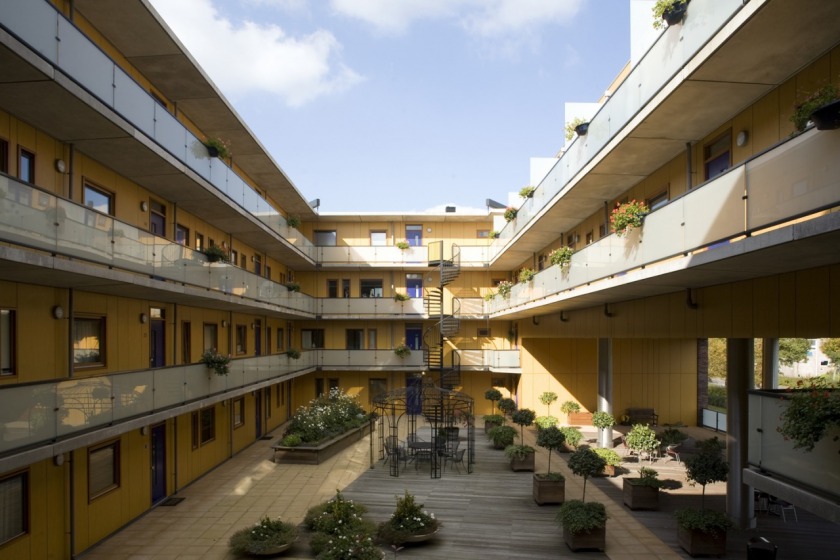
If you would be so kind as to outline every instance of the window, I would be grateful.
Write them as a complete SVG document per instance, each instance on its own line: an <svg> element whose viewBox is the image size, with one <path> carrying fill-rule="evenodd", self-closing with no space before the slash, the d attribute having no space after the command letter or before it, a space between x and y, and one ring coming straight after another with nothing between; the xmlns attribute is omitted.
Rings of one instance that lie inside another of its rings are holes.
<svg viewBox="0 0 840 560"><path fill-rule="evenodd" d="M266 265L265 268L265 278L269 279L270 280L272 276L271 271L271 267L268 265Z"/></svg>
<svg viewBox="0 0 840 560"><path fill-rule="evenodd" d="M272 415L271 392L270 386L264 389L264 397L266 405L266 417L270 419Z"/></svg>
<svg viewBox="0 0 840 560"><path fill-rule="evenodd" d="M342 297L347 298L351 297L350 296L350 280L348 279L342 279Z"/></svg>
<svg viewBox="0 0 840 560"><path fill-rule="evenodd" d="M489 239L490 237L490 230L484 229L480 229L482 230L477 230L477 238L480 239Z"/></svg>
<svg viewBox="0 0 840 560"><path fill-rule="evenodd" d="M244 421L245 401L244 397L240 397L242 398L237 399L232 402L233 410L233 423L234 429L244 425Z"/></svg>
<svg viewBox="0 0 840 560"><path fill-rule="evenodd" d="M650 211L655 210L663 206L667 205L669 200L668 193L668 189L648 199L647 204Z"/></svg>
<svg viewBox="0 0 840 560"><path fill-rule="evenodd" d="M276 351L281 352L285 349L284 340L284 328L278 328L276 334Z"/></svg>
<svg viewBox="0 0 840 560"><path fill-rule="evenodd" d="M184 246L189 247L190 243L189 239L190 235L189 229L177 223L175 231L175 242Z"/></svg>
<svg viewBox="0 0 840 560"><path fill-rule="evenodd" d="M478 328L477 331L477 336L480 337L491 337L491 329L489 328Z"/></svg>
<svg viewBox="0 0 840 560"><path fill-rule="evenodd" d="M324 349L324 329L302 329L301 334L302 347L305 349Z"/></svg>
<svg viewBox="0 0 840 560"><path fill-rule="evenodd" d="M182 349L182 364L190 364L192 360L191 343L191 323L186 321L182 323L181 333Z"/></svg>
<svg viewBox="0 0 840 560"><path fill-rule="evenodd" d="M262 265L261 256L259 255L254 255L253 260L254 258L254 272L257 276L261 276L262 274Z"/></svg>
<svg viewBox="0 0 840 560"><path fill-rule="evenodd" d="M247 326L245 325L237 324L235 328L235 346L236 354L245 354L247 351Z"/></svg>
<svg viewBox="0 0 840 560"><path fill-rule="evenodd" d="M8 159L9 151L9 145L8 141L4 139L0 139L0 172L5 173L9 173L9 163ZM2 538L0 538L0 543L2 542Z"/></svg>
<svg viewBox="0 0 840 560"><path fill-rule="evenodd" d="M239 256L238 251L232 249L230 252L230 263L234 266L238 266L239 258Z"/></svg>
<svg viewBox="0 0 840 560"><path fill-rule="evenodd" d="M360 282L360 289L361 297L366 297L379 298L383 297L383 281L380 279L362 279Z"/></svg>
<svg viewBox="0 0 840 560"><path fill-rule="evenodd" d="M200 431L199 412L191 412L191 441L192 449L197 449L200 444Z"/></svg>
<svg viewBox="0 0 840 560"><path fill-rule="evenodd" d="M105 362L105 317L97 318L75 318L73 324L74 336L73 341L74 363L78 367L97 366L104 366Z"/></svg>
<svg viewBox="0 0 840 560"><path fill-rule="evenodd" d="M406 225L406 239L410 246L422 246L422 241L423 229L422 225L413 224L411 225Z"/></svg>
<svg viewBox="0 0 840 560"><path fill-rule="evenodd" d="M214 323L205 323L203 326L203 352L218 350L218 325Z"/></svg>
<svg viewBox="0 0 840 560"><path fill-rule="evenodd" d="M115 441L110 443L90 448L88 452L88 488L89 500L92 500L120 486L120 441Z"/></svg>
<svg viewBox="0 0 840 560"><path fill-rule="evenodd" d="M412 298L423 298L423 275L416 273L408 273L406 276L406 283L407 295Z"/></svg>
<svg viewBox="0 0 840 560"><path fill-rule="evenodd" d="M215 407L209 407L199 411L200 433L200 444L203 445L215 440Z"/></svg>
<svg viewBox="0 0 840 560"><path fill-rule="evenodd" d="M28 472L23 472L0 478L0 545L28 532L29 517L28 512L28 504L29 500L28 491Z"/></svg>
<svg viewBox="0 0 840 560"><path fill-rule="evenodd" d="M245 269L247 268L247 256L243 253L240 257L240 268Z"/></svg>
<svg viewBox="0 0 840 560"><path fill-rule="evenodd" d="M272 329L270 326L266 326L266 353L268 354L272 354L272 347L271 349L273 339L272 334Z"/></svg>
<svg viewBox="0 0 840 560"><path fill-rule="evenodd" d="M204 235L200 233L196 232L195 237L194 249L197 251L204 251L205 249Z"/></svg>
<svg viewBox="0 0 840 560"><path fill-rule="evenodd" d="M607 233L606 225L605 224L601 224L600 226L599 224L599 239L606 237Z"/></svg>
<svg viewBox="0 0 840 560"><path fill-rule="evenodd" d="M363 329L346 329L346 349L351 350L359 350L363 349L364 331Z"/></svg>
<svg viewBox="0 0 840 560"><path fill-rule="evenodd" d="M369 378L369 403L372 403L375 398L380 395L387 391L387 379L383 378Z"/></svg>
<svg viewBox="0 0 840 560"><path fill-rule="evenodd" d="M150 209L150 231L155 235L162 237L166 237L166 206L159 201L151 200L149 205Z"/></svg>
<svg viewBox="0 0 840 560"><path fill-rule="evenodd" d="M541 271L545 269L546 256L544 253L538 255L537 268L538 271Z"/></svg>
<svg viewBox="0 0 840 560"><path fill-rule="evenodd" d="M586 245L588 245L594 242L594 230L590 230L586 235Z"/></svg>
<svg viewBox="0 0 840 560"><path fill-rule="evenodd" d="M85 206L102 213L111 215L114 213L113 194L86 183L85 182L83 194L84 199L83 202Z"/></svg>
<svg viewBox="0 0 840 560"><path fill-rule="evenodd" d="M324 393L324 379L322 378L316 378L315 381L315 396L318 397L322 396Z"/></svg>
<svg viewBox="0 0 840 560"><path fill-rule="evenodd" d="M367 329L367 336L368 334L367 341L368 345L367 346L368 349L377 349L377 329Z"/></svg>
<svg viewBox="0 0 840 560"><path fill-rule="evenodd" d="M33 153L21 148L19 151L19 178L22 182L29 183L35 183L35 155Z"/></svg>
<svg viewBox="0 0 840 560"><path fill-rule="evenodd" d="M728 131L704 147L704 179L709 180L719 175L728 169L731 164L731 131Z"/></svg>
<svg viewBox="0 0 840 560"><path fill-rule="evenodd" d="M567 246L572 247L570 248L575 248L575 247L578 237L576 234L569 234L567 237Z"/></svg>
<svg viewBox="0 0 840 560"><path fill-rule="evenodd" d="M314 230L314 244L317 246L337 246L337 236L335 230Z"/></svg>
<svg viewBox="0 0 840 560"><path fill-rule="evenodd" d="M16 375L16 332L15 311L8 309L0 309L0 376ZM3 538L0 538L1 543Z"/></svg>
<svg viewBox="0 0 840 560"><path fill-rule="evenodd" d="M334 279L327 279L327 297L332 298L338 298L338 280Z"/></svg>
<svg viewBox="0 0 840 560"><path fill-rule="evenodd" d="M370 246L386 246L387 242L387 235L385 231L378 230L376 231L370 231Z"/></svg>
<svg viewBox="0 0 840 560"><path fill-rule="evenodd" d="M334 389L338 389L339 387L339 379L337 378L329 378L328 381L328 385L330 392Z"/></svg>

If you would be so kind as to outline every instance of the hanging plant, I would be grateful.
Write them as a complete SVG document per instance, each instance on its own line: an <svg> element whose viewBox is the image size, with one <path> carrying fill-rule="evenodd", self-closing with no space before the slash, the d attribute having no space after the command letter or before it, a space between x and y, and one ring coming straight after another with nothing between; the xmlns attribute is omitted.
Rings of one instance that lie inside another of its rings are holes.
<svg viewBox="0 0 840 560"><path fill-rule="evenodd" d="M301 222L299 218L292 216L288 216L286 220L288 226L295 229L299 229Z"/></svg>
<svg viewBox="0 0 840 560"><path fill-rule="evenodd" d="M407 241L400 241L395 244L395 245L398 249L403 250L407 250L411 247Z"/></svg>
<svg viewBox="0 0 840 560"><path fill-rule="evenodd" d="M569 265L574 251L571 247L566 246L554 249L549 254L549 260L552 265L556 265L562 268Z"/></svg>
<svg viewBox="0 0 840 560"><path fill-rule="evenodd" d="M533 197L533 193L535 192L536 188L537 187L529 186L524 186L519 192L519 196L524 199L531 198Z"/></svg>
<svg viewBox="0 0 840 560"><path fill-rule="evenodd" d="M610 224L613 231L619 236L624 236L629 233L632 229L641 227L645 216L649 213L649 209L645 203L634 199L629 202L622 204L617 204L610 216Z"/></svg>
<svg viewBox="0 0 840 560"><path fill-rule="evenodd" d="M576 117L565 125L565 134L566 140L571 140L576 134L581 135L585 135L588 130L588 121L580 117Z"/></svg>
<svg viewBox="0 0 840 560"><path fill-rule="evenodd" d="M518 279L520 283L526 283L531 281L534 277L536 275L535 271L529 268L523 268L519 273Z"/></svg>
<svg viewBox="0 0 840 560"><path fill-rule="evenodd" d="M794 125L796 130L800 132L804 130L812 119L812 114L816 111L829 104L836 101L840 98L840 92L835 84L827 84L814 92L806 98L795 105L794 112L789 119Z"/></svg>
<svg viewBox="0 0 840 560"><path fill-rule="evenodd" d="M654 18L653 27L659 30L666 22L668 26L675 25L681 23L685 16L689 0L658 0L652 9Z"/></svg>
<svg viewBox="0 0 840 560"><path fill-rule="evenodd" d="M504 213L504 217L507 222L511 222L512 221L516 218L518 211L517 209L512 207L508 206L505 211Z"/></svg>
<svg viewBox="0 0 840 560"><path fill-rule="evenodd" d="M229 371L230 356L227 356L217 353L215 348L203 353L200 361L205 364L208 369L212 369L217 375L227 375Z"/></svg>
<svg viewBox="0 0 840 560"><path fill-rule="evenodd" d="M301 356L301 352L298 350L294 348L290 348L285 351L286 356L290 358L291 359L299 359Z"/></svg>
<svg viewBox="0 0 840 560"><path fill-rule="evenodd" d="M400 358L404 358L408 357L411 353L411 349L405 344L402 344L394 348L394 353Z"/></svg>
<svg viewBox="0 0 840 560"><path fill-rule="evenodd" d="M504 299L508 299L510 296L511 290L513 286L513 283L508 281L501 281L498 285L498 294L502 296Z"/></svg>
<svg viewBox="0 0 840 560"><path fill-rule="evenodd" d="M228 262L229 258L227 254L220 246L216 245L212 245L203 251L203 253L207 259L208 262Z"/></svg>
<svg viewBox="0 0 840 560"><path fill-rule="evenodd" d="M222 159L228 158L232 155L230 151L229 144L225 141L219 138L208 138L204 143L209 155L212 157L216 157Z"/></svg>

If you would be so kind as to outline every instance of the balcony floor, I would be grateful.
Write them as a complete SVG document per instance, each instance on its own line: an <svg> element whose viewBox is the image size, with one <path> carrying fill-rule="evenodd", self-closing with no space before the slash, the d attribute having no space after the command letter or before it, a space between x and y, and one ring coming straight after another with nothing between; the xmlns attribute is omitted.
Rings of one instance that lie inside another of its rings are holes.
<svg viewBox="0 0 840 560"><path fill-rule="evenodd" d="M512 472L502 452L491 449L479 428L476 434L476 463L473 475L445 471L441 479L430 479L427 472L417 471L409 464L399 478L391 477L379 461L369 469L369 444L367 438L320 466L278 465L271 462L271 441L259 441L178 494L186 499L175 507L158 507L82 556L85 560L124 559L168 560L177 559L228 559L227 538L236 530L266 514L299 523L309 507L331 497L337 489L369 508L368 518L378 522L387 518L393 510L396 495L408 490L444 523L437 540L403 549L398 556L429 559L474 558L579 558L566 547L554 518L558 506L536 506L531 497L531 472ZM690 558L678 547L673 510L698 503L700 488L686 485L683 467L671 459L658 459L653 465L662 478L682 487L667 491L661 500L659 512L632 512L621 503L621 477L598 479L587 484L587 499L605 502L610 516L607 527L607 551L586 553L586 557L615 559ZM747 558L746 543L751 536L765 536L779 547L777 559L833 560L840 545L838 526L798 508L799 521L784 523L781 518L761 513L756 530L729 532L726 558ZM566 498L580 498L581 482L568 471L563 455L552 456L552 469L566 473ZM707 487L707 499L713 507L723 509L724 483ZM311 558L304 536L284 558ZM537 471L545 472L547 456L541 448L537 455ZM690 428L692 436L702 438L715 435L709 430ZM627 474L639 469L634 459L624 464ZM526 431L526 443L533 443L534 433ZM594 440L592 428L584 436Z"/></svg>

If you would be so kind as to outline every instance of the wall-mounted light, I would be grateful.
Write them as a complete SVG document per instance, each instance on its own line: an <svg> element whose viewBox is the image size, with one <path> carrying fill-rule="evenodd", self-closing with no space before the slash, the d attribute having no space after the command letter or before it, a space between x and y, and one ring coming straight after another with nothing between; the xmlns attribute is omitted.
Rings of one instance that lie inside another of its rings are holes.
<svg viewBox="0 0 840 560"><path fill-rule="evenodd" d="M144 436L148 435L148 426L142 426L140 429L140 433L143 437Z"/></svg>
<svg viewBox="0 0 840 560"><path fill-rule="evenodd" d="M432 232L432 228L431 227L427 227L427 233L431 233Z"/></svg>
<svg viewBox="0 0 840 560"><path fill-rule="evenodd" d="M251 323L250 326L250 327L253 331L255 328L255 323Z"/></svg>
<svg viewBox="0 0 840 560"><path fill-rule="evenodd" d="M60 173L64 173L66 170L66 162L62 159L59 158L54 161L56 171Z"/></svg>
<svg viewBox="0 0 840 560"><path fill-rule="evenodd" d="M221 324L223 328L227 328L229 324L227 320L222 320Z"/></svg>
<svg viewBox="0 0 840 560"><path fill-rule="evenodd" d="M58 454L53 457L53 462L55 466L61 466L64 464L65 460L64 454Z"/></svg>
<svg viewBox="0 0 840 560"><path fill-rule="evenodd" d="M141 313L139 317L139 319L140 323L145 324L148 322L148 315L145 313Z"/></svg>
<svg viewBox="0 0 840 560"><path fill-rule="evenodd" d="M747 130L742 130L737 134L736 139L736 145L740 147L744 146L748 143L749 139L749 134Z"/></svg>
<svg viewBox="0 0 840 560"><path fill-rule="evenodd" d="M58 305L57 305L52 308L52 314L55 319L62 319L64 316L64 311L62 307Z"/></svg>
<svg viewBox="0 0 840 560"><path fill-rule="evenodd" d="M142 212L146 212L148 209L148 203L145 201L141 201L140 204L140 208Z"/></svg>

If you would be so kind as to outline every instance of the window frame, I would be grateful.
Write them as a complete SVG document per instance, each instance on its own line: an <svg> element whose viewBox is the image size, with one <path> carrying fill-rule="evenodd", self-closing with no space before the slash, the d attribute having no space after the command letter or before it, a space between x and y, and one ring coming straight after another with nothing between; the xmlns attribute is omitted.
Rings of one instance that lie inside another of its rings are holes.
<svg viewBox="0 0 840 560"><path fill-rule="evenodd" d="M363 328L347 328L345 331L345 342L347 350L363 350L365 343L365 333Z"/></svg>
<svg viewBox="0 0 840 560"><path fill-rule="evenodd" d="M234 430L245 425L245 400L244 396L237 399L233 399L232 404L233 426Z"/></svg>
<svg viewBox="0 0 840 560"><path fill-rule="evenodd" d="M21 182L33 185L35 184L36 156L34 152L20 146L18 146L18 178ZM23 172L24 168L26 168L26 177Z"/></svg>
<svg viewBox="0 0 840 560"><path fill-rule="evenodd" d="M100 186L85 179L83 182L83 194L82 205L86 208L106 215L113 216L115 212L115 193L101 187ZM103 211L98 205L88 204L96 201L89 199L88 193L95 194L103 198L107 203L107 210Z"/></svg>
<svg viewBox="0 0 840 560"><path fill-rule="evenodd" d="M73 317L73 370L84 369L101 368L106 367L107 361L107 324L105 316L79 315ZM98 342L98 361L82 362L76 360L76 351L86 349L77 348L76 336L79 330L78 323L99 323Z"/></svg>
<svg viewBox="0 0 840 560"><path fill-rule="evenodd" d="M406 240L410 246L422 246L423 242L423 224L405 224L405 236ZM409 231L415 232L413 231L419 232L419 235L412 237L409 233Z"/></svg>
<svg viewBox="0 0 840 560"><path fill-rule="evenodd" d="M373 400L375 396L388 391L388 382L387 378L381 378L371 377L368 381L368 400L369 404L373 404ZM375 389L374 386L376 386L376 390L379 392L374 393Z"/></svg>
<svg viewBox="0 0 840 560"><path fill-rule="evenodd" d="M88 501L91 502L121 487L121 441L118 439L89 447L87 457L88 493ZM95 455L106 450L111 450L110 479L105 484L94 487L94 468L92 464Z"/></svg>
<svg viewBox="0 0 840 560"><path fill-rule="evenodd" d="M30 528L30 483L28 470L24 470L6 474L0 477L0 489L6 483L15 479L20 479L20 507L19 511L20 521L20 526L19 531L13 534L5 535L0 534L0 547L22 536L29 534ZM0 508L0 513L6 514L11 513L4 508ZM10 504L10 510L16 504ZM5 490L0 495L6 495ZM6 505L0 502L0 506Z"/></svg>
<svg viewBox="0 0 840 560"><path fill-rule="evenodd" d="M247 353L247 343L248 339L247 332L247 325L243 324L235 324L235 345L234 347L236 355L243 355Z"/></svg>
<svg viewBox="0 0 840 560"><path fill-rule="evenodd" d="M301 329L301 347L305 349L324 349L325 345L325 330L322 328L309 328L305 329ZM305 341L306 336L305 332L309 334L310 342L310 346L306 346Z"/></svg>
<svg viewBox="0 0 840 560"><path fill-rule="evenodd" d="M0 377L11 377L17 375L17 339L16 310L9 308L0 308ZM4 362L9 365L4 367ZM2 319L5 315L6 319Z"/></svg>
<svg viewBox="0 0 840 560"><path fill-rule="evenodd" d="M313 231L313 245L318 246L337 246L337 230L316 230Z"/></svg>
<svg viewBox="0 0 840 560"><path fill-rule="evenodd" d="M8 174L9 172L9 142L7 138L0 137L0 172Z"/></svg>
<svg viewBox="0 0 840 560"><path fill-rule="evenodd" d="M204 446L216 440L216 422L215 405L198 410L199 422L199 445Z"/></svg>
<svg viewBox="0 0 840 560"><path fill-rule="evenodd" d="M388 246L387 230L369 230L369 240L370 246Z"/></svg>
<svg viewBox="0 0 840 560"><path fill-rule="evenodd" d="M723 174L732 167L732 130L728 129L703 145L703 170L704 182L712 179ZM725 168L715 174L710 174L709 167L712 163L718 162L723 155L727 155L727 164ZM728 143L725 149L715 149L715 145L727 138Z"/></svg>
<svg viewBox="0 0 840 560"><path fill-rule="evenodd" d="M378 298L384 297L384 281L380 278L369 278L367 279L363 278L359 280L360 292L361 297Z"/></svg>
<svg viewBox="0 0 840 560"><path fill-rule="evenodd" d="M181 224L175 224L175 242L185 247L190 247L190 229L186 227Z"/></svg>

